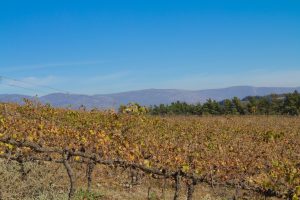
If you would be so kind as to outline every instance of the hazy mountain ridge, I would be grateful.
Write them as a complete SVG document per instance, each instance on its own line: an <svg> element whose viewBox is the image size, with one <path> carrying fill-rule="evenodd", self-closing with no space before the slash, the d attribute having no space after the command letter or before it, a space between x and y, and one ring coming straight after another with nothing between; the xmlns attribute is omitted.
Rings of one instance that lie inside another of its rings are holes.
<svg viewBox="0 0 300 200"><path fill-rule="evenodd" d="M91 95L71 94L55 93L39 97L39 100L43 103L49 103L53 106L58 107L65 107L72 106L72 108L77 108L83 105L89 108L117 108L121 104L126 104L130 102L137 102L142 105L149 105L168 104L175 101L183 101L189 103L205 102L209 98L219 101L236 96L236 97L243 98L247 96L262 96L274 93L279 94L291 92L295 90L300 91L300 87L262 87L240 86L233 87L223 88L217 89L195 90L162 89L150 89L133 91L111 94ZM13 102L22 103L24 98L32 99L33 97L15 94L0 94L0 102Z"/></svg>

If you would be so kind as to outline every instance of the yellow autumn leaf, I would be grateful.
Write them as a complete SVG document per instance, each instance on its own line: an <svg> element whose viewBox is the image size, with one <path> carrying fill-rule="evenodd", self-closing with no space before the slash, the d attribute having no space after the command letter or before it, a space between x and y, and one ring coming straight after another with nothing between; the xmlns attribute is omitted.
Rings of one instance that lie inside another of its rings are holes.
<svg viewBox="0 0 300 200"><path fill-rule="evenodd" d="M292 198L292 200L299 200L299 198L295 193Z"/></svg>
<svg viewBox="0 0 300 200"><path fill-rule="evenodd" d="M146 159L144 160L144 164L146 167L150 167L150 161Z"/></svg>
<svg viewBox="0 0 300 200"><path fill-rule="evenodd" d="M300 186L296 186L295 190L295 194L300 197Z"/></svg>
<svg viewBox="0 0 300 200"><path fill-rule="evenodd" d="M10 144L6 144L6 148L7 146L9 150L10 148L10 150L13 149L14 146Z"/></svg>
<svg viewBox="0 0 300 200"><path fill-rule="evenodd" d="M189 170L189 166L187 165L183 165L182 168L183 173L184 172L188 172Z"/></svg>
<svg viewBox="0 0 300 200"><path fill-rule="evenodd" d="M75 161L79 161L80 160L80 156L75 156L74 159Z"/></svg>
<svg viewBox="0 0 300 200"><path fill-rule="evenodd" d="M81 142L85 144L87 141L88 140L84 137L82 137L81 140Z"/></svg>
<svg viewBox="0 0 300 200"><path fill-rule="evenodd" d="M31 141L35 140L34 139L34 137L32 136L28 136L28 140Z"/></svg>
<svg viewBox="0 0 300 200"><path fill-rule="evenodd" d="M93 130L89 130L89 132L91 135L95 135L95 131Z"/></svg>

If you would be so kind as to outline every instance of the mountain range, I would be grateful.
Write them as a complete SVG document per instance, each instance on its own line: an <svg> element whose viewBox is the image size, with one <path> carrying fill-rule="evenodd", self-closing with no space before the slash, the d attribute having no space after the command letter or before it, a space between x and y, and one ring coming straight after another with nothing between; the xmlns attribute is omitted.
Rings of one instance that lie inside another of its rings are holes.
<svg viewBox="0 0 300 200"><path fill-rule="evenodd" d="M31 99L38 98L39 101L43 103L48 103L55 107L67 107L78 108L82 105L89 109L94 108L117 108L122 104L126 104L130 102L136 102L142 105L149 106L149 105L170 104L171 102L180 101L190 103L204 103L208 98L218 101L224 100L224 99L236 97L243 98L247 96L262 96L275 93L280 94L292 92L296 90L300 91L300 87L263 87L241 86L235 86L233 87L223 88L217 89L195 90L164 89L148 89L118 93L108 94L90 95L76 94L54 93L39 97L35 97L16 94L0 94L0 102L11 102L22 103L24 98Z"/></svg>

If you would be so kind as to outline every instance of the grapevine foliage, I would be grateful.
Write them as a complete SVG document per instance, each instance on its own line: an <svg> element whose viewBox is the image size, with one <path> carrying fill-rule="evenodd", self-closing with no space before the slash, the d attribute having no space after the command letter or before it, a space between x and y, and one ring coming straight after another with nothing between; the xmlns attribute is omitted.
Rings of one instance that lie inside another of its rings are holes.
<svg viewBox="0 0 300 200"><path fill-rule="evenodd" d="M257 116L231 117L160 117L137 114L116 113L112 111L100 111L94 110L88 111L53 108L47 105L41 105L27 101L25 105L5 104L0 104L0 156L4 158L8 157L23 160L32 160L37 159L49 161L60 161L64 164L66 159L70 162L81 162L86 163L92 161L96 163L124 166L133 166L149 174L155 174L169 178L175 178L179 175L190 181L209 183L213 180L213 185L230 186L236 186L262 193L266 195L282 197L287 196L294 197L299 195L300 177L300 118L296 117ZM67 158L61 155L67 153Z"/></svg>

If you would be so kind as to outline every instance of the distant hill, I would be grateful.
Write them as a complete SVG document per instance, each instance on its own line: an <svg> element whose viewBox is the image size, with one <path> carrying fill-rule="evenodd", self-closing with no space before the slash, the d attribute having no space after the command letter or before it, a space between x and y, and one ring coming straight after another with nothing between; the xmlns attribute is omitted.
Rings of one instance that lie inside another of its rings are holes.
<svg viewBox="0 0 300 200"><path fill-rule="evenodd" d="M195 90L162 89L150 89L117 93L112 94L90 95L55 93L39 97L39 100L43 103L49 103L53 106L58 107L66 107L70 106L73 108L77 108L83 105L89 108L117 108L121 104L126 104L130 102L137 102L142 105L149 105L168 104L175 101L183 101L189 103L205 102L208 98L218 101L236 96L242 99L248 96L262 96L274 93L279 94L292 92L296 90L300 91L300 87L263 87L241 86L237 86L233 87L223 88L217 89ZM0 102L14 102L21 103L24 98L34 98L29 96L14 94L0 94Z"/></svg>
<svg viewBox="0 0 300 200"><path fill-rule="evenodd" d="M30 96L15 94L0 94L0 102L9 102L22 103L24 98L28 99L32 99L32 97Z"/></svg>

